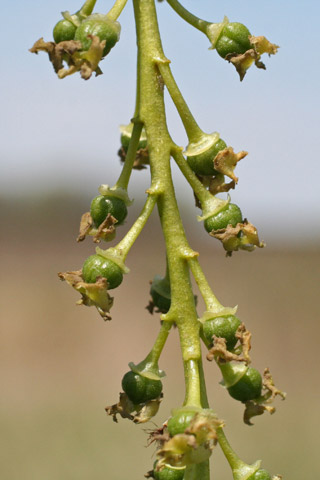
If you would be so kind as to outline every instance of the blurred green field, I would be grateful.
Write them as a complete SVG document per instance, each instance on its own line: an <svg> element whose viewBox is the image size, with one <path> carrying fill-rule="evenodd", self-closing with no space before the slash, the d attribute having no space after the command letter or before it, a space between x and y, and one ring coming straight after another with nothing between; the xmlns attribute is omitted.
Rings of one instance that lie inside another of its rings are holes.
<svg viewBox="0 0 320 480"><path fill-rule="evenodd" d="M163 255L162 236L156 219L152 219L127 260L131 272L114 294L113 321L104 324L94 309L75 306L77 294L57 279L56 272L80 267L83 259L94 251L90 239L78 246L74 241L82 205L69 202L62 208L59 201L39 204L35 199L19 209L6 205L1 242L1 361L2 391L0 403L0 449L1 455L0 478L4 480L141 480L152 465L155 451L153 446L146 448L147 440L146 430L154 427L153 423L140 427L122 419L117 425L105 414L104 407L116 402L123 374L129 361L138 362L146 353L158 331L158 315L150 316L145 307L148 302L148 282L155 273L162 273ZM277 411L275 415L256 418L254 428L242 424L242 406L230 398L219 384L220 374L213 364L206 364L205 368L211 405L226 422L226 433L237 452L248 462L263 458L263 466L275 474L280 473L288 480L315 478L318 464L319 401L320 395L318 348L320 330L318 305L320 249L293 249L275 244L266 249L249 254L241 252L227 260L220 246L202 234L197 239L190 229L192 247L201 252L200 259L219 299L227 305L239 305L238 314L253 333L252 363L259 369L269 366L278 386L287 392L287 401L276 401ZM160 365L168 374L164 383L164 401L154 423L158 426L183 399L183 378L176 331L171 334ZM230 471L218 448L212 455L212 480L231 480ZM128 226L135 216L132 212L128 220Z"/></svg>

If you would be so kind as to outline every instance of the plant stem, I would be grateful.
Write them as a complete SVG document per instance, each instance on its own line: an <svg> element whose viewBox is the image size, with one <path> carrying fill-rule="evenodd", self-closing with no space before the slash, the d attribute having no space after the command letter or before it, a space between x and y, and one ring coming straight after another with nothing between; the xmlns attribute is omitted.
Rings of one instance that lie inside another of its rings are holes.
<svg viewBox="0 0 320 480"><path fill-rule="evenodd" d="M220 303L212 291L202 269L199 262L197 258L189 259L189 265L206 305L208 311L217 311L225 309L221 303Z"/></svg>
<svg viewBox="0 0 320 480"><path fill-rule="evenodd" d="M79 11L80 15L87 16L89 16L92 12L95 6L96 2L96 0L87 0L83 5Z"/></svg>
<svg viewBox="0 0 320 480"><path fill-rule="evenodd" d="M134 118L133 120L134 124L128 150L126 154L126 158L120 175L117 181L115 186L120 188L127 189L136 155L137 150L143 125L139 120Z"/></svg>
<svg viewBox="0 0 320 480"><path fill-rule="evenodd" d="M131 248L140 234L144 227L147 221L150 216L157 201L157 195L150 190L148 197L142 210L139 216L130 229L124 237L112 250L118 251L122 258L125 260Z"/></svg>
<svg viewBox="0 0 320 480"><path fill-rule="evenodd" d="M109 11L107 14L107 17L112 21L116 21L120 15L123 9L126 5L128 0L116 0L116 1L113 6Z"/></svg>
<svg viewBox="0 0 320 480"><path fill-rule="evenodd" d="M149 363L153 365L158 365L158 361L159 359L167 339L171 328L172 326L172 322L162 322L160 330L152 349L148 355L145 360L146 363Z"/></svg>
<svg viewBox="0 0 320 480"><path fill-rule="evenodd" d="M190 142L197 142L203 133L193 116L188 106L183 97L175 80L173 76L169 64L169 60L164 62L159 62L158 67L164 82L173 101L175 105L185 128L189 141Z"/></svg>
<svg viewBox="0 0 320 480"><path fill-rule="evenodd" d="M210 26L210 23L199 18L192 14L177 1L179 0L167 0L167 2L179 16L192 26L204 33L206 33L206 29L209 24Z"/></svg>

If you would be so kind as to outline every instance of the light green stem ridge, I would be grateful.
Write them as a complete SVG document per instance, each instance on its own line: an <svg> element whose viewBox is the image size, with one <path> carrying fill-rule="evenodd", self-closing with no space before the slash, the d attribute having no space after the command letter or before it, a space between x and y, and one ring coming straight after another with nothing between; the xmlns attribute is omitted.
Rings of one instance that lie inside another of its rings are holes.
<svg viewBox="0 0 320 480"><path fill-rule="evenodd" d="M130 229L121 241L115 246L113 250L118 252L122 259L125 260L131 248L140 234L144 227L147 221L150 216L157 201L157 195L150 192L143 208L139 216Z"/></svg>
<svg viewBox="0 0 320 480"><path fill-rule="evenodd" d="M186 388L186 392L185 399L183 405L188 406L202 407L201 400L201 385L199 368L199 364L197 360L192 360L192 359L184 362L184 368Z"/></svg>
<svg viewBox="0 0 320 480"><path fill-rule="evenodd" d="M210 22L205 21L199 18L192 14L186 8L182 6L178 0L167 0L167 2L180 17L188 23L197 29L206 34L206 29L210 24Z"/></svg>
<svg viewBox="0 0 320 480"><path fill-rule="evenodd" d="M182 153L180 147L174 146L171 151L171 153L179 168L186 179L190 185L201 204L205 204L205 203L210 201L213 197L211 193L207 190L197 177L190 167Z"/></svg>
<svg viewBox="0 0 320 480"><path fill-rule="evenodd" d="M87 16L91 15L96 3L96 0L87 0L83 5L80 10L79 13L80 15Z"/></svg>
<svg viewBox="0 0 320 480"><path fill-rule="evenodd" d="M116 21L120 15L122 11L126 5L128 0L116 0L116 1L113 6L109 11L107 14L107 17L112 21Z"/></svg>
<svg viewBox="0 0 320 480"><path fill-rule="evenodd" d="M212 291L202 269L199 262L197 258L189 259L189 265L193 275L199 288L201 294L205 302L208 311L221 310L225 307L221 304L218 300Z"/></svg>
<svg viewBox="0 0 320 480"><path fill-rule="evenodd" d="M158 67L164 82L180 116L187 134L190 143L195 143L200 140L203 135L202 131L198 125L191 112L181 93L179 88L172 74L168 61L163 62L159 62Z"/></svg>
<svg viewBox="0 0 320 480"><path fill-rule="evenodd" d="M126 154L126 158L120 175L117 181L115 186L120 188L127 189L136 155L143 125L140 121L134 118L133 121L134 124L128 150Z"/></svg>

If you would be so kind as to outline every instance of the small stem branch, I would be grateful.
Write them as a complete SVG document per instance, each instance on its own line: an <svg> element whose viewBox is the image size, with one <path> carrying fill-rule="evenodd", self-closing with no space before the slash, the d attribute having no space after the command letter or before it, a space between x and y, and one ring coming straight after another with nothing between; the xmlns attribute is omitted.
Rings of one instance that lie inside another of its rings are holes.
<svg viewBox="0 0 320 480"><path fill-rule="evenodd" d="M128 150L126 154L126 158L120 175L118 180L115 186L120 188L127 189L136 155L143 125L143 123L134 118L133 120L134 124Z"/></svg>
<svg viewBox="0 0 320 480"><path fill-rule="evenodd" d="M164 62L159 62L158 67L161 75L170 95L174 103L185 128L189 141L190 142L196 142L204 134L198 125L182 95L178 86L173 76L169 64L169 60Z"/></svg>
<svg viewBox="0 0 320 480"><path fill-rule="evenodd" d="M107 14L107 17L112 21L116 21L120 15L122 11L126 5L128 0L116 0L116 1L113 6L109 11Z"/></svg>
<svg viewBox="0 0 320 480"><path fill-rule="evenodd" d="M202 269L199 262L197 258L189 259L189 265L206 305L207 311L222 310L224 307L218 300L212 291Z"/></svg>
<svg viewBox="0 0 320 480"><path fill-rule="evenodd" d="M157 195L150 192L143 208L139 216L125 236L116 246L114 249L118 251L123 259L124 261L131 248L140 234L144 227L147 221L150 216L157 201Z"/></svg>
<svg viewBox="0 0 320 480"><path fill-rule="evenodd" d="M206 33L206 29L209 24L210 26L210 22L205 21L201 19L190 13L187 9L182 6L178 0L167 0L167 2L180 17L188 23L197 29L204 33Z"/></svg>
<svg viewBox="0 0 320 480"><path fill-rule="evenodd" d="M158 335L155 341L154 345L152 349L148 355L145 360L147 363L151 363L153 365L158 365L158 362L165 344L169 334L171 328L173 324L172 322L162 322L160 330Z"/></svg>
<svg viewBox="0 0 320 480"><path fill-rule="evenodd" d="M80 10L79 13L82 15L87 16L91 15L92 12L95 6L96 2L96 0L87 0L83 5Z"/></svg>
<svg viewBox="0 0 320 480"><path fill-rule="evenodd" d="M218 428L217 431L217 435L219 444L232 470L234 470L238 468L240 464L244 464L234 451L230 445L228 441L222 428Z"/></svg>

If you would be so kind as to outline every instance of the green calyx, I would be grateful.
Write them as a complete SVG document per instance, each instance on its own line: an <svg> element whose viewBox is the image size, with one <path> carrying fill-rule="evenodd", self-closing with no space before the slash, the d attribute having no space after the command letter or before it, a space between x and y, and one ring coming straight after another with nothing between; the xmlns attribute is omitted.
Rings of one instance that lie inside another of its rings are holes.
<svg viewBox="0 0 320 480"><path fill-rule="evenodd" d="M215 45L215 47L218 53L222 58L226 58L229 54L242 54L249 50L253 48L250 42L249 37L251 34L247 27L240 23L234 22L232 23L227 23L222 30L218 39Z"/></svg>
<svg viewBox="0 0 320 480"><path fill-rule="evenodd" d="M157 462L154 463L153 472L153 476L155 480L183 480L185 471L185 467L181 468L177 468L167 465L166 465L162 468L158 470L157 469Z"/></svg>
<svg viewBox="0 0 320 480"><path fill-rule="evenodd" d="M92 200L91 204L90 213L94 223L97 228L106 219L109 214L117 220L117 224L121 224L125 219L127 215L127 208L125 203L122 199L115 196L99 195Z"/></svg>
<svg viewBox="0 0 320 480"><path fill-rule="evenodd" d="M102 277L107 279L108 289L113 289L119 286L123 279L123 273L120 267L114 262L100 255L96 254L88 257L84 263L82 269L82 275L85 282L90 283L95 283L98 277Z"/></svg>
<svg viewBox="0 0 320 480"><path fill-rule="evenodd" d="M248 478L248 480L271 480L271 477L269 473L264 469L258 469L253 475Z"/></svg>
<svg viewBox="0 0 320 480"><path fill-rule="evenodd" d="M234 315L225 316L217 317L207 320L203 324L203 332L206 339L212 347L213 343L212 338L213 336L225 338L226 342L227 349L229 350L233 349L237 342L236 332L241 323L239 319Z"/></svg>
<svg viewBox="0 0 320 480"><path fill-rule="evenodd" d="M216 214L210 217L205 219L204 226L207 232L211 232L216 230L225 229L229 225L235 227L239 223L243 222L241 210L236 204L230 203L221 210Z"/></svg>
<svg viewBox="0 0 320 480"><path fill-rule="evenodd" d="M120 32L121 28L119 23L115 21L111 21L106 15L98 14L93 14L86 18L77 29L74 37L76 41L80 41L82 44L82 49L85 51L89 50L93 39L89 37L95 36L99 37L100 41L105 41L105 45L103 51L103 56L106 56L118 41L120 36Z"/></svg>
<svg viewBox="0 0 320 480"><path fill-rule="evenodd" d="M187 161L190 167L197 175L210 176L216 175L218 172L214 168L214 160L217 154L221 151L225 149L228 145L220 138L205 151L199 154L187 156Z"/></svg>
<svg viewBox="0 0 320 480"><path fill-rule="evenodd" d="M120 138L121 144L126 153L128 150L130 141L132 136L133 125L132 121L129 125L122 125L120 126L121 136ZM141 133L140 138L138 145L137 150L143 149L147 147L147 139L145 129L143 128Z"/></svg>
<svg viewBox="0 0 320 480"><path fill-rule="evenodd" d="M153 280L151 285L150 292L154 306L159 309L160 312L165 313L169 311L171 303L171 293L170 284L169 280L165 277L161 277L160 275L156 275Z"/></svg>
<svg viewBox="0 0 320 480"><path fill-rule="evenodd" d="M130 371L125 374L122 380L122 386L123 390L127 395L130 400L135 404L147 403L147 401L155 399L159 397L162 391L162 382L159 380L154 380L141 375L130 370Z"/></svg>

